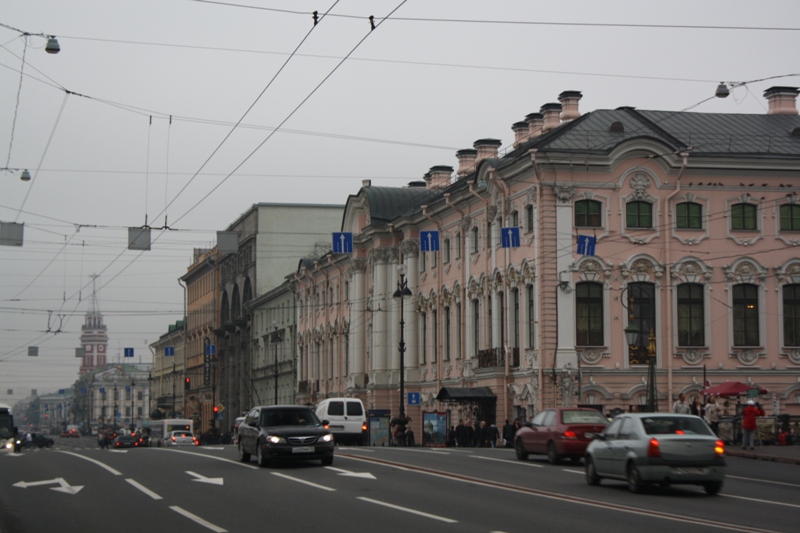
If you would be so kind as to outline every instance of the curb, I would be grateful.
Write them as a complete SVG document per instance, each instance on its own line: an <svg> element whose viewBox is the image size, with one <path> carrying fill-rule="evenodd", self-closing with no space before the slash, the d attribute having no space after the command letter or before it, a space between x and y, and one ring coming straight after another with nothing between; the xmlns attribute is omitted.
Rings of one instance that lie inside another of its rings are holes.
<svg viewBox="0 0 800 533"><path fill-rule="evenodd" d="M781 456L760 454L748 451L730 450L726 450L726 455L733 457L737 457L775 462L780 463L800 465L800 457L787 457Z"/></svg>

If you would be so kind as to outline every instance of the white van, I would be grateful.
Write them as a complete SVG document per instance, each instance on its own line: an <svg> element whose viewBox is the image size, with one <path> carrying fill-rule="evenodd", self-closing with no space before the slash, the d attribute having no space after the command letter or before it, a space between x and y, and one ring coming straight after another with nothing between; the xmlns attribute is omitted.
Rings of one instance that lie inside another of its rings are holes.
<svg viewBox="0 0 800 533"><path fill-rule="evenodd" d="M337 443L350 443L362 445L367 443L367 423L366 414L361 400L356 398L330 398L322 401L316 408L316 414L318 418L329 422L329 429Z"/></svg>

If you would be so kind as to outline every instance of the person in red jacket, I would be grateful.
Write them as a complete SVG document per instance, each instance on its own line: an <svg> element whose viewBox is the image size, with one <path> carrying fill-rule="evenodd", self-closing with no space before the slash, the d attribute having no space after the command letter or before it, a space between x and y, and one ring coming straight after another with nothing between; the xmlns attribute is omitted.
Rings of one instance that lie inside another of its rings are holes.
<svg viewBox="0 0 800 533"><path fill-rule="evenodd" d="M765 411L752 400L748 400L747 405L742 412L743 419L742 424L743 432L742 445L742 449L746 450L749 441L749 446L752 451L754 448L754 438L756 427L757 429L756 417L763 416L765 415Z"/></svg>

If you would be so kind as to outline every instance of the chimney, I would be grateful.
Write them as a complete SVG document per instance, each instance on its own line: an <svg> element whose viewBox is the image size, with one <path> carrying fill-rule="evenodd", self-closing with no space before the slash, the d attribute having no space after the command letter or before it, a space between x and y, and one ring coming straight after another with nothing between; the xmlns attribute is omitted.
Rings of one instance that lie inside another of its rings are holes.
<svg viewBox="0 0 800 533"><path fill-rule="evenodd" d="M530 138L538 137L542 133L543 121L543 115L540 113L530 113L524 118L528 124L529 128L529 134Z"/></svg>
<svg viewBox="0 0 800 533"><path fill-rule="evenodd" d="M578 103L582 97L582 93L579 91L563 91L558 98L562 105L561 119L562 123L570 121L579 118L581 114L580 113Z"/></svg>
<svg viewBox="0 0 800 533"><path fill-rule="evenodd" d="M543 122L542 133L546 133L560 125L560 115L562 108L561 104L555 103L546 103L539 109L543 116Z"/></svg>
<svg viewBox="0 0 800 533"><path fill-rule="evenodd" d="M480 139L474 142L473 146L477 151L477 157L476 164L484 159L498 157L498 150L502 143L499 139Z"/></svg>
<svg viewBox="0 0 800 533"><path fill-rule="evenodd" d="M443 189L450 185L453 171L453 167L449 166L442 165L436 166L430 168L429 172L425 174L426 188L429 189Z"/></svg>
<svg viewBox="0 0 800 533"><path fill-rule="evenodd" d="M459 176L465 176L474 170L478 153L476 149L463 149L457 151L456 155L459 163L457 174Z"/></svg>
<svg viewBox="0 0 800 533"><path fill-rule="evenodd" d="M512 125L512 130L514 133L515 140L514 141L514 149L518 148L522 143L528 140L529 136L529 127L527 122L521 121L523 122L517 122Z"/></svg>
<svg viewBox="0 0 800 533"><path fill-rule="evenodd" d="M768 101L768 110L767 114L772 115L798 115L796 100L797 96L800 91L795 87L772 87L764 91L764 96Z"/></svg>
<svg viewBox="0 0 800 533"><path fill-rule="evenodd" d="M362 180L362 188L370 187L371 185L371 180L369 179L364 179L366 180Z"/></svg>

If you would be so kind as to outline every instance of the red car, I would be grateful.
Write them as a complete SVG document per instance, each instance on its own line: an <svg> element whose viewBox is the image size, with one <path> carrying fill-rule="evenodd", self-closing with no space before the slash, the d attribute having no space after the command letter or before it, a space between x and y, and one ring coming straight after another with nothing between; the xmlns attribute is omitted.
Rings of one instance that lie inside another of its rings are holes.
<svg viewBox="0 0 800 533"><path fill-rule="evenodd" d="M531 422L525 423L517 432L514 439L516 455L519 460L526 460L529 454L546 454L549 462L556 465L563 458L568 457L575 462L579 462L582 458L588 445L596 434L600 433L608 424L607 418L597 410L588 408L558 408L544 410L538 413Z"/></svg>

